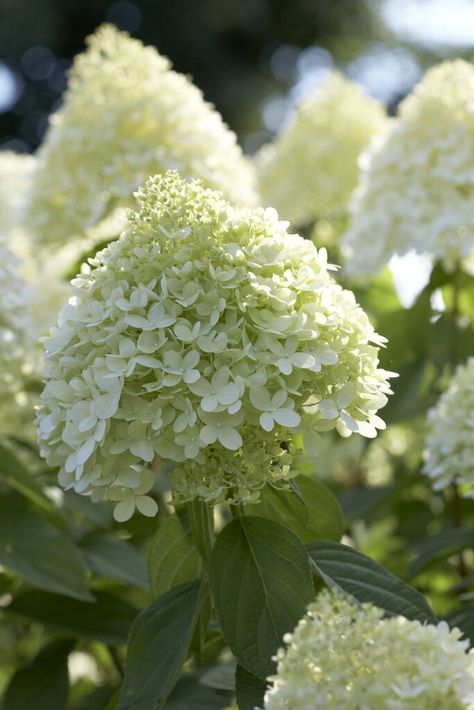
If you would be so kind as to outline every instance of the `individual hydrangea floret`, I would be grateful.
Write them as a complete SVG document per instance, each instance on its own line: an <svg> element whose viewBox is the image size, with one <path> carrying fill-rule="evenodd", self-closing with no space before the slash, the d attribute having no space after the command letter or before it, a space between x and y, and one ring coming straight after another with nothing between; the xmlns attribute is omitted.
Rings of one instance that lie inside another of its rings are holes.
<svg viewBox="0 0 474 710"><path fill-rule="evenodd" d="M446 710L474 709L474 654L467 652L469 642L461 639L460 629L449 629L446 622L423 625L418 621L410 621L403 617L383 618L383 612L370 604L359 605L352 599L336 592L323 591L308 608L307 615L301 620L293 633L285 636L286 649L279 649L277 675L270 679L274 685L265 695L264 710L432 710L437 707Z"/></svg>
<svg viewBox="0 0 474 710"><path fill-rule="evenodd" d="M428 433L425 445L423 473L431 478L434 490L441 490L454 483L460 485L460 492L468 497L474 497L474 357L470 357L466 364L459 366L455 372L446 391L442 394L437 403L428 413Z"/></svg>
<svg viewBox="0 0 474 710"><path fill-rule="evenodd" d="M431 255L434 260L442 260L450 268L457 262L471 254L474 246L474 222L472 208L474 196L474 128L473 111L474 67L462 59L443 63L428 71L422 81L401 105L399 115L386 135L378 139L363 158L360 183L354 196L351 223L343 241L348 259L348 269L360 273L377 272L395 254L402 255L412 250Z"/></svg>
<svg viewBox="0 0 474 710"><path fill-rule="evenodd" d="M170 62L153 47L147 47L111 25L103 25L87 41L88 49L74 61L63 105L53 117L45 141L39 151L28 221L29 228L39 244L54 247L94 226L120 205L131 200L133 191L148 177L171 168L179 170L184 176L202 178L209 187L220 189L231 202L254 205L255 199L253 167L244 157L233 133L223 122L219 113L203 99L202 93L185 76L171 70Z"/></svg>
<svg viewBox="0 0 474 710"><path fill-rule="evenodd" d="M375 412L387 402L389 373L378 368L378 348L385 340L376 334L351 292L342 289L329 274L325 251L296 235L291 235L272 209L247 210L232 208L218 193L205 189L199 181L185 182L175 171L150 179L138 193L138 212L130 213L128 231L84 266L74 282L75 291L46 344L46 382L39 419L41 451L51 465L60 467L60 483L95 498L129 502L116 509L121 520L133 512L134 495L139 492L138 509L146 514L154 509L146 494L154 482L146 468L154 461L175 461L174 494L176 501L192 500L250 502L258 499L259 491L267 481L282 481L297 473L290 468L293 432L303 432L307 449L315 450L320 432L335 428L345 437L356 431L371 438L384 424Z"/></svg>
<svg viewBox="0 0 474 710"><path fill-rule="evenodd" d="M259 187L264 204L276 207L282 218L290 220L294 226L302 226L321 218L338 218L345 214L349 198L357 183L357 161L360 154L368 145L374 135L383 131L388 120L383 108L379 103L365 95L362 89L337 73L333 73L324 84L302 99L283 131L272 144L263 147L257 159Z"/></svg>

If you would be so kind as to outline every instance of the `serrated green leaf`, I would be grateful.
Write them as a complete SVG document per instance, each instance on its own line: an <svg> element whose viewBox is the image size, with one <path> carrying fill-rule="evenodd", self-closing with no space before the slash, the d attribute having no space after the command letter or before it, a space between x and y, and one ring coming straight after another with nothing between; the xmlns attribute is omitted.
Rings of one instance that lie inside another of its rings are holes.
<svg viewBox="0 0 474 710"><path fill-rule="evenodd" d="M255 710L256 707L263 707L263 701L267 686L265 681L253 675L240 665L237 665L235 676L236 696L239 710Z"/></svg>
<svg viewBox="0 0 474 710"><path fill-rule="evenodd" d="M0 564L37 588L62 594L81 600L94 600L87 586L85 570L81 554L72 541L63 533L49 523L37 513L29 509L20 502L6 499L0 502Z"/></svg>
<svg viewBox="0 0 474 710"><path fill-rule="evenodd" d="M126 669L117 710L150 710L155 707L161 708L175 685L182 666L186 658L198 612L200 582L192 582L169 591L154 601L151 606L140 613L132 626L129 639Z"/></svg>
<svg viewBox="0 0 474 710"><path fill-rule="evenodd" d="M110 535L92 535L81 541L80 545L87 562L96 574L146 589L149 587L146 565L145 561L133 545Z"/></svg>
<svg viewBox="0 0 474 710"><path fill-rule="evenodd" d="M287 526L296 533L302 542L306 543L319 539L326 539L339 541L344 531L344 525L340 506L337 500L327 486L320 482L307 476L299 476L292 480L297 488L297 492L290 490L280 490L268 484L261 492L261 498L259 503L252 506L252 514L273 520Z"/></svg>
<svg viewBox="0 0 474 710"><path fill-rule="evenodd" d="M40 623L53 630L66 635L86 640L98 640L108 644L117 645L126 643L130 627L137 614L138 610L112 593L100 591L95 592L95 602L89 603L42 591L29 590L18 593L10 604L2 610L7 613L14 613Z"/></svg>
<svg viewBox="0 0 474 710"><path fill-rule="evenodd" d="M8 482L10 486L16 490L36 505L39 509L54 515L55 511L53 503L45 494L41 485L34 475L31 474L22 462L11 449L0 444L0 475Z"/></svg>
<svg viewBox="0 0 474 710"><path fill-rule="evenodd" d="M370 558L347 546L330 541L319 541L306 546L315 568L329 587L336 587L351 595L359 602L370 602L391 614L404 616L409 619L414 619L424 622L434 622L434 616L432 611L421 593L411 587Z"/></svg>
<svg viewBox="0 0 474 710"><path fill-rule="evenodd" d="M185 521L175 514L162 520L159 527L152 540L148 558L148 572L151 590L156 597L160 596L171 589L187 582L197 579L200 573L200 557Z"/></svg>
<svg viewBox="0 0 474 710"><path fill-rule="evenodd" d="M419 553L418 557L414 560L410 566L409 572L411 576L415 576L426 567L432 563L450 556L467 548L474 548L474 528L458 528L445 531L424 541L417 546Z"/></svg>
<svg viewBox="0 0 474 710"><path fill-rule="evenodd" d="M69 688L68 671L68 655L74 646L74 642L66 640L52 642L42 648L32 660L16 672L10 682L3 698L3 707L7 710L64 710L67 701Z"/></svg>
<svg viewBox="0 0 474 710"><path fill-rule="evenodd" d="M210 586L216 611L225 639L234 655L242 665L255 675L264 678L274 671L275 665L271 659L282 642L283 635L294 628L304 613L306 606L314 595L309 559L301 542L291 530L270 520L254 516L243 516L229 523L221 532L216 541L212 554L209 573Z"/></svg>

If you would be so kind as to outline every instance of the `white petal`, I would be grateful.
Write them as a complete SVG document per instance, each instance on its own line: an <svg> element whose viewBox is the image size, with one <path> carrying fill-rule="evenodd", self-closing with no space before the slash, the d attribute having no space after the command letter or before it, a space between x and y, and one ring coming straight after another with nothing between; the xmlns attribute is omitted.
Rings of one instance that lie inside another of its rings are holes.
<svg viewBox="0 0 474 710"><path fill-rule="evenodd" d="M209 445L214 443L217 439L217 428L213 425L206 425L200 429L200 438L204 444Z"/></svg>
<svg viewBox="0 0 474 710"><path fill-rule="evenodd" d="M108 419L114 416L118 407L120 397L120 393L110 393L106 394L100 395L91 403L91 414L101 419Z"/></svg>
<svg viewBox="0 0 474 710"><path fill-rule="evenodd" d="M230 428L224 428L222 429L218 429L218 439L221 444L227 449L234 451L239 449L243 444L241 435L237 430Z"/></svg>
<svg viewBox="0 0 474 710"><path fill-rule="evenodd" d="M154 449L151 443L147 441L136 441L130 443L130 451L137 457L142 459L147 462L150 462L154 459L155 453Z"/></svg>
<svg viewBox="0 0 474 710"><path fill-rule="evenodd" d="M126 499L120 502L116 505L114 509L113 514L114 519L118 522L124 522L130 519L135 511L134 497L129 495Z"/></svg>
<svg viewBox="0 0 474 710"><path fill-rule="evenodd" d="M271 398L269 393L264 386L258 386L258 385L251 388L249 392L250 401L255 408L261 411L265 411L270 409L271 403Z"/></svg>
<svg viewBox="0 0 474 710"><path fill-rule="evenodd" d="M260 424L262 428L266 431L272 431L274 427L274 422L273 415L270 413L266 412L260 415Z"/></svg>
<svg viewBox="0 0 474 710"><path fill-rule="evenodd" d="M217 394L217 398L220 404L225 405L229 405L239 399L240 393L240 389L237 385L233 384L228 384L220 390Z"/></svg>
<svg viewBox="0 0 474 710"><path fill-rule="evenodd" d="M299 425L301 419L300 415L290 409L282 408L277 410L273 413L273 417L275 421L279 424L288 428L292 428Z"/></svg>
<svg viewBox="0 0 474 710"><path fill-rule="evenodd" d="M339 410L335 403L331 400L327 399L320 402L318 408L318 412L326 419L336 419L339 415Z"/></svg>
<svg viewBox="0 0 474 710"><path fill-rule="evenodd" d="M155 500L148 496L143 495L141 496L137 496L135 500L135 505L139 512L148 517L153 517L157 514L158 510L158 506Z"/></svg>

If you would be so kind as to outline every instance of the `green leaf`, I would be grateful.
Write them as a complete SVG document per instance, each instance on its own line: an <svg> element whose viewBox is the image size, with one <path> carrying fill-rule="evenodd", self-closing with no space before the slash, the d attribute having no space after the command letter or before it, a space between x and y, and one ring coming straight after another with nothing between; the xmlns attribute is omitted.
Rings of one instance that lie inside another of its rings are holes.
<svg viewBox="0 0 474 710"><path fill-rule="evenodd" d="M232 697L229 693L212 689L201 684L200 678L197 674L183 673L180 677L173 691L164 705L164 710L221 710L229 705Z"/></svg>
<svg viewBox="0 0 474 710"><path fill-rule="evenodd" d="M293 629L305 612L305 608L314 595L309 559L302 544L292 531L274 522L255 516L243 516L229 523L218 536L212 554L210 566L210 586L218 619L224 636L233 654L246 669L263 679L275 669L272 657L281 645L284 634Z"/></svg>
<svg viewBox="0 0 474 710"><path fill-rule="evenodd" d="M262 489L260 502L252 507L252 514L271 519L286 525L294 531L303 543L307 543L317 539L327 539L339 541L344 531L344 525L341 511L338 501L329 489L322 483L312 478L301 475L291 481L296 487L296 492L291 490L279 490L268 484Z"/></svg>
<svg viewBox="0 0 474 710"><path fill-rule="evenodd" d="M158 529L151 543L148 560L148 572L151 588L154 595L158 597L175 587L198 578L200 573L200 558L185 521L175 514L162 520Z"/></svg>
<svg viewBox="0 0 474 710"><path fill-rule="evenodd" d="M67 701L69 689L68 670L68 655L74 646L74 642L66 640L52 642L42 648L39 652L30 662L15 673L8 686L3 699L3 707L7 710L64 710Z"/></svg>
<svg viewBox="0 0 474 710"><path fill-rule="evenodd" d="M96 601L92 603L83 602L47 592L29 590L21 592L15 596L13 600L3 611L17 614L38 622L57 632L86 640L97 640L108 644L117 645L126 643L130 626L139 611L118 597L108 592L99 591L95 592Z"/></svg>
<svg viewBox="0 0 474 710"><path fill-rule="evenodd" d="M126 669L117 710L150 710L156 707L161 708L175 685L183 663L187 655L199 607L199 596L200 582L193 582L171 590L154 601L151 606L140 613L130 631Z"/></svg>
<svg viewBox="0 0 474 710"><path fill-rule="evenodd" d="M7 481L9 485L27 498L40 509L51 514L55 513L53 502L45 495L41 485L35 476L29 472L19 458L17 458L12 450L0 444L0 475Z"/></svg>
<svg viewBox="0 0 474 710"><path fill-rule="evenodd" d="M218 690L222 690L232 693L235 691L235 682L236 662L230 662L228 663L221 663L214 666L201 675L200 681L202 685Z"/></svg>
<svg viewBox="0 0 474 710"><path fill-rule="evenodd" d="M236 695L239 710L253 710L257 707L263 707L263 701L267 686L266 682L250 673L240 665L238 665L236 671L235 677Z"/></svg>
<svg viewBox="0 0 474 710"><path fill-rule="evenodd" d="M416 619L422 622L434 622L433 614L423 595L368 557L347 546L329 541L319 541L306 546L315 568L329 587L336 587L351 595L359 602L370 602L392 615L402 615L409 619Z"/></svg>
<svg viewBox="0 0 474 710"><path fill-rule="evenodd" d="M462 631L465 638L469 639L471 647L474 647L474 600L463 605L461 608L450 614L447 620L450 626L459 628Z"/></svg>
<svg viewBox="0 0 474 710"><path fill-rule="evenodd" d="M474 528L459 528L445 531L422 542L418 547L420 554L412 563L409 570L410 575L414 576L430 564L450 556L465 549L474 547Z"/></svg>
<svg viewBox="0 0 474 710"><path fill-rule="evenodd" d="M96 574L146 589L149 587L146 565L144 560L133 545L110 535L93 535L81 541L81 548L90 567Z"/></svg>
<svg viewBox="0 0 474 710"><path fill-rule="evenodd" d="M75 493L73 490L63 492L63 507L67 509L65 512L72 511L81 515L85 518L91 521L102 528L108 528L112 522L113 518L112 511L112 505L107 502L93 502L89 497Z"/></svg>
<svg viewBox="0 0 474 710"><path fill-rule="evenodd" d="M19 501L5 500L0 501L0 564L4 566L35 587L49 591L57 592L81 600L94 600L87 587L85 570L80 552L69 538L39 515L26 507Z"/></svg>

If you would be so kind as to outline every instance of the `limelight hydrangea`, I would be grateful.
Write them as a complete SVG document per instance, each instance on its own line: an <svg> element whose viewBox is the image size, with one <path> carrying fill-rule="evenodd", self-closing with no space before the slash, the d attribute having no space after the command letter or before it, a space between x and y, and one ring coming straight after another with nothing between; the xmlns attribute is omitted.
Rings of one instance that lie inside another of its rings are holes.
<svg viewBox="0 0 474 710"><path fill-rule="evenodd" d="M377 271L395 254L403 255L411 250L430 254L437 260L444 260L448 266L472 253L474 245L474 222L472 208L474 191L474 66L461 60L442 63L429 71L411 95L401 104L399 118L394 121L390 132L378 140L363 159L360 183L353 200L351 224L343 240L349 260L348 269L368 274Z"/></svg>
<svg viewBox="0 0 474 710"><path fill-rule="evenodd" d="M76 58L62 108L54 115L44 143L39 151L27 227L42 245L56 246L74 235L81 235L124 201L131 199L133 190L149 176L174 168L186 176L202 178L209 186L221 190L232 203L253 204L255 200L253 169L237 145L235 135L223 122L219 113L203 100L202 93L186 77L171 70L169 61L152 47L147 47L110 25L103 25L87 40L88 50Z"/></svg>
<svg viewBox="0 0 474 710"><path fill-rule="evenodd" d="M26 313L27 307L27 292L25 284L18 275L18 260L8 247L5 239L0 233L0 290L1 298L0 321L0 434L19 433L27 419L32 420L31 412L28 416L31 399L25 390L25 382L29 369L28 360L29 360Z"/></svg>
<svg viewBox="0 0 474 710"><path fill-rule="evenodd" d="M286 127L273 144L264 146L257 159L259 186L264 205L270 205L278 209L281 217L289 220L295 225L304 225L320 218L338 218L345 213L350 196L357 183L357 161L361 151L365 149L374 135L383 131L388 120L382 107L378 102L366 96L360 88L337 73L333 73L325 84L310 95L303 98Z"/></svg>
<svg viewBox="0 0 474 710"><path fill-rule="evenodd" d="M359 605L338 593L323 591L309 607L307 615L301 620L293 633L285 636L286 650L280 649L277 656L278 666L273 688L266 692L264 710L410 710L457 710L474 708L474 655L466 653L470 643L460 639L462 633L457 629L450 629L445 621L436 625L426 625L400 617L383 618L383 612L370 604Z"/></svg>
<svg viewBox="0 0 474 710"><path fill-rule="evenodd" d="M428 413L428 433L425 446L423 472L432 479L434 490L441 490L453 483L460 484L461 492L470 497L474 497L474 357L470 357L466 364L457 368L446 391L442 394L437 403Z"/></svg>
<svg viewBox="0 0 474 710"><path fill-rule="evenodd" d="M23 217L25 196L30 186L30 181L35 159L31 155L20 154L10 151L0 151L0 233L7 239Z"/></svg>
<svg viewBox="0 0 474 710"><path fill-rule="evenodd" d="M289 466L292 432L303 431L307 448L314 450L320 432L335 428L345 437L356 431L371 438L384 425L375 412L386 403L389 390L386 372L378 368L378 347L384 340L376 334L350 291L343 290L329 275L325 251L286 230L287 223L279 222L275 210L236 210L198 181L187 184L175 171L150 179L137 194L139 210L129 215L128 231L84 266L75 282L75 292L46 343L46 381L39 420L41 451L51 465L60 467L60 483L78 492L117 501L116 516L120 521L132 515L135 505L144 515L156 512L148 493L154 480L147 466L155 459L175 462L174 499L245 502L258 499L259 491L267 481L286 479L295 474Z"/></svg>

